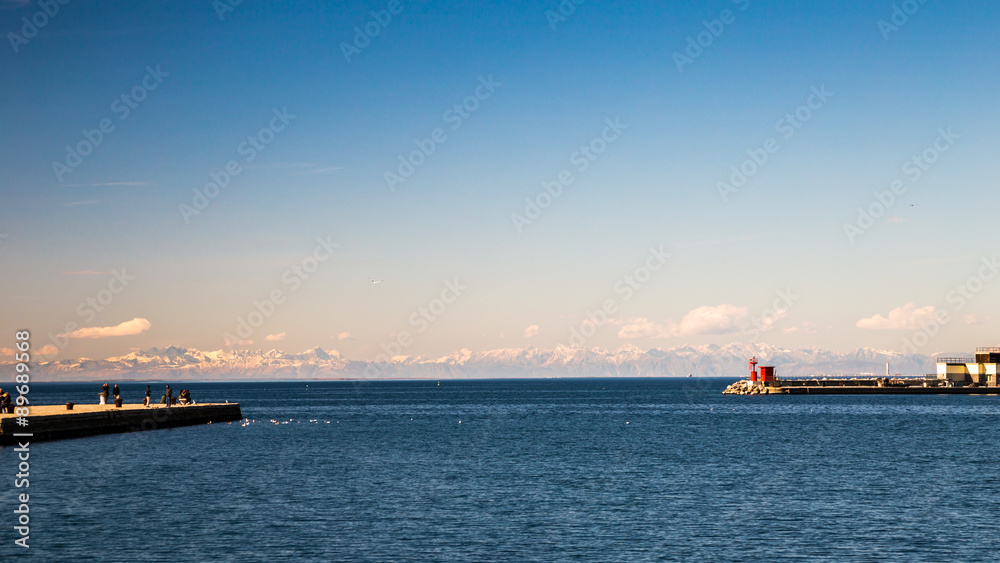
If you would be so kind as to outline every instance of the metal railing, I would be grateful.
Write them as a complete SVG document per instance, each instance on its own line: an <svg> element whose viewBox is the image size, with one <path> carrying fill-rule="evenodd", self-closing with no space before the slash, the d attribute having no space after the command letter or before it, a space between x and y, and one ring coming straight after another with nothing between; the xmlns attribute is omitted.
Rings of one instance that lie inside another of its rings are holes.
<svg viewBox="0 0 1000 563"><path fill-rule="evenodd" d="M936 359L936 363L941 364L963 364L976 363L974 359L967 357L940 357Z"/></svg>
<svg viewBox="0 0 1000 563"><path fill-rule="evenodd" d="M977 353L1000 353L1000 347L977 347L976 350Z"/></svg>

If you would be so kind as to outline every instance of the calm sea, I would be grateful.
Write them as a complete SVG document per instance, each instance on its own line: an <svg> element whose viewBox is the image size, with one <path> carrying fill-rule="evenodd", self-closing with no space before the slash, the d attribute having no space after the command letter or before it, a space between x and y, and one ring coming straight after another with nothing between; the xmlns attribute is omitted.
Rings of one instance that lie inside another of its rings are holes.
<svg viewBox="0 0 1000 563"><path fill-rule="evenodd" d="M588 379L384 382L174 383L173 389L190 388L196 401L239 401L249 421L36 444L30 450L30 550L14 546L16 464L12 447L0 450L0 560L75 561L670 561L763 561L767 560L888 561L997 560L1000 549L1000 398L993 396L724 396L719 393L732 379ZM33 384L35 404L96 403L99 384ZM125 400L137 401L146 384L123 384Z"/></svg>

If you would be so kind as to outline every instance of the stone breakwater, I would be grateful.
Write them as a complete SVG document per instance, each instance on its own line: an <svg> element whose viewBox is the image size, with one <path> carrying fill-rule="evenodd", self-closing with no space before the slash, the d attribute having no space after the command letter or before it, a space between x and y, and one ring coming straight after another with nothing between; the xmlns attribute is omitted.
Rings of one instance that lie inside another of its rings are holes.
<svg viewBox="0 0 1000 563"><path fill-rule="evenodd" d="M748 380L740 380L728 386L721 394L740 395L749 395L768 394L770 389L759 383L753 383Z"/></svg>

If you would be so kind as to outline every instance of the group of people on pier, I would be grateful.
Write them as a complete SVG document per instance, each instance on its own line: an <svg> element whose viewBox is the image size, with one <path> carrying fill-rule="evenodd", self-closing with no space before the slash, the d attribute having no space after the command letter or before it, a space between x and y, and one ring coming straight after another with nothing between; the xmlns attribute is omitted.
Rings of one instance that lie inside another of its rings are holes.
<svg viewBox="0 0 1000 563"><path fill-rule="evenodd" d="M100 395L100 405L105 405L109 396L109 386L106 382L102 387ZM116 406L120 401L120 392L119 388L117 384L115 384L112 391L114 399Z"/></svg>
<svg viewBox="0 0 1000 563"><path fill-rule="evenodd" d="M196 403L191 398L189 389L181 390L176 402L173 397L173 391L168 383L165 388L165 392L159 402L169 408L173 404L192 405ZM116 383L110 391L114 398L114 404L119 407L122 405L121 392ZM106 382L102 387L100 394L100 405L105 405L109 396L109 386ZM147 385L142 404L146 407L152 406L152 395L151 386Z"/></svg>

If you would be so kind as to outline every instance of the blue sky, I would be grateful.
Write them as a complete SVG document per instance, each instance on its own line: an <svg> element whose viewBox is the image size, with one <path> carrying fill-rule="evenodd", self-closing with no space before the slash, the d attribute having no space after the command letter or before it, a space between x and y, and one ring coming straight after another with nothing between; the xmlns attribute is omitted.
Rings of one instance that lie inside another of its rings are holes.
<svg viewBox="0 0 1000 563"><path fill-rule="evenodd" d="M610 299L615 312L586 339L585 346L644 348L741 341L845 350L866 346L931 353L994 345L1000 296L990 258L999 253L997 231L997 7L976 2L850 2L840 5L720 0L681 6L584 2L555 24L556 0L492 5L470 2L267 3L246 1L221 14L212 1L155 4L74 0L43 19L39 2L0 3L0 72L0 234L2 331L33 330L36 348L55 358L104 357L157 346L307 349L318 346L358 359L372 358L406 332L404 354L444 355L454 350L570 344L573 331ZM199 212L196 194L230 165L239 172ZM393 190L386 180L419 146L434 147ZM103 120L102 141L67 172L66 149L95 138ZM754 171L737 191L720 196L719 182L729 183L735 167ZM355 27L379 30L346 58L343 44L355 43ZM671 256L645 277L651 247ZM511 216L528 218L525 199L547 204L529 224ZM543 190L560 176L571 179L553 199ZM602 149L582 170L581 147ZM857 209L884 211L868 225ZM23 19L46 20L33 35ZM646 280L622 290L635 273ZM798 128L782 127L798 111Z"/></svg>

